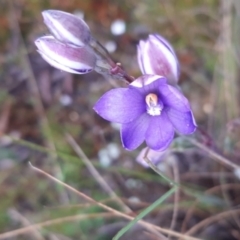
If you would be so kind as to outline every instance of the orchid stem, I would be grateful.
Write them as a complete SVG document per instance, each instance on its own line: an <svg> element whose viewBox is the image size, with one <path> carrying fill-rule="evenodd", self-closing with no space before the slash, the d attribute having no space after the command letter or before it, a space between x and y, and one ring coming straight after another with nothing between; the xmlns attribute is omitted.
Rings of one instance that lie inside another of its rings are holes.
<svg viewBox="0 0 240 240"><path fill-rule="evenodd" d="M165 180L172 186L179 187L179 184L178 184L163 174L153 163L149 160L147 156L150 149L148 147L145 153L144 158L143 158L146 162L152 169L154 171L159 175Z"/></svg>
<svg viewBox="0 0 240 240"><path fill-rule="evenodd" d="M156 166L146 157L143 159L146 161L153 171L154 171L159 175L165 180L172 186L178 186L178 184L173 181L158 170Z"/></svg>
<svg viewBox="0 0 240 240"><path fill-rule="evenodd" d="M134 81L134 77L128 75L122 68L120 63L116 63L113 61L111 56L105 47L97 40L93 38L92 37L90 44L90 45L100 56L104 58L111 67L110 74L114 76L119 76L125 80L129 84L133 82Z"/></svg>

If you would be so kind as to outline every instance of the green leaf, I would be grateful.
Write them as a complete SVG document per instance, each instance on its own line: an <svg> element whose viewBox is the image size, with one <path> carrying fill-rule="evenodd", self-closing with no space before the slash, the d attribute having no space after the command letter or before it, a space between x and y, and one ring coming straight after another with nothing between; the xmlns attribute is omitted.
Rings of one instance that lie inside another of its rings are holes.
<svg viewBox="0 0 240 240"><path fill-rule="evenodd" d="M152 204L144 210L135 218L128 224L123 228L114 236L113 240L117 240L131 228L140 220L152 211L159 205L162 203L176 191L177 187L175 187L171 189L157 200Z"/></svg>

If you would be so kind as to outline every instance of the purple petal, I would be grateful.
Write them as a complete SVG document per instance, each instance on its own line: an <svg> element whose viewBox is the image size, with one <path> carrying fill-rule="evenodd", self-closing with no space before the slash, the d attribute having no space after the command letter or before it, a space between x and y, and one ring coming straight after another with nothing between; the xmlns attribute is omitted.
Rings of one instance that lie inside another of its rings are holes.
<svg viewBox="0 0 240 240"><path fill-rule="evenodd" d="M127 123L132 121L137 118L142 114L145 112L145 102L144 98L139 92L134 89L120 88L116 89L114 89L109 91L102 96L94 106L94 110L103 118L112 122L123 123Z"/></svg>
<svg viewBox="0 0 240 240"><path fill-rule="evenodd" d="M148 37L153 38L154 38L158 39L161 43L162 41L163 46L164 44L167 49L168 47L168 49L175 57L176 58L177 58L176 54L170 43L164 38L160 35L158 34L152 34Z"/></svg>
<svg viewBox="0 0 240 240"><path fill-rule="evenodd" d="M165 76L174 83L177 83L179 78L179 63L176 55L175 52L168 41L161 36L156 34L152 35L149 35L149 39L152 56L156 55L154 56L155 60L157 63L153 64L154 73ZM154 59L151 60L154 61Z"/></svg>
<svg viewBox="0 0 240 240"><path fill-rule="evenodd" d="M147 73L144 67L144 54L143 56L144 50L143 50L145 46L145 41L142 40L139 43L138 47L137 45L137 56L138 62L141 72L145 74Z"/></svg>
<svg viewBox="0 0 240 240"><path fill-rule="evenodd" d="M89 28L87 24L80 18L72 14L65 12L57 10L47 10L42 12L43 17L45 23L56 39L66 43L70 43L75 45L81 47L87 44L90 40L91 36Z"/></svg>
<svg viewBox="0 0 240 240"><path fill-rule="evenodd" d="M163 111L160 116L156 116L152 117L151 118L149 122L149 126L146 133L146 142L149 147L150 148L157 151L162 151L166 149L169 146L173 139L174 135L174 130L173 126L169 120L167 115L165 111Z"/></svg>
<svg viewBox="0 0 240 240"><path fill-rule="evenodd" d="M55 39L51 36L45 36L37 39L35 42L39 52L46 61L51 65L55 67L64 71L80 74L86 73L90 71L95 67L96 61L96 57L94 53L85 47L75 47L71 45L64 44Z"/></svg>
<svg viewBox="0 0 240 240"><path fill-rule="evenodd" d="M174 109L171 108L167 110L167 114L171 122L176 130L177 131L182 134L192 134L196 129L196 124L193 115L191 111L187 112L180 112Z"/></svg>
<svg viewBox="0 0 240 240"><path fill-rule="evenodd" d="M158 93L159 91L159 87L161 86L167 82L166 78L156 75L143 75L132 82L129 86L131 89L131 87L137 89L140 93L145 95L149 93Z"/></svg>
<svg viewBox="0 0 240 240"><path fill-rule="evenodd" d="M164 105L169 107L173 108L182 112L186 112L190 111L190 106L188 101L186 97L175 87L166 84L162 84L159 88L161 99Z"/></svg>
<svg viewBox="0 0 240 240"><path fill-rule="evenodd" d="M165 76L171 84L177 84L179 77L179 63L175 53L173 49L166 39L156 34L154 35L149 35L149 38L145 41L140 41L140 42L137 48L138 61L141 71L145 74L155 74Z"/></svg>
<svg viewBox="0 0 240 240"><path fill-rule="evenodd" d="M125 124L122 125L121 134L121 138L124 149L125 148L129 150L133 150L137 148L145 139L145 135L149 124L150 116L146 114L142 114L140 117L133 121L129 123Z"/></svg>

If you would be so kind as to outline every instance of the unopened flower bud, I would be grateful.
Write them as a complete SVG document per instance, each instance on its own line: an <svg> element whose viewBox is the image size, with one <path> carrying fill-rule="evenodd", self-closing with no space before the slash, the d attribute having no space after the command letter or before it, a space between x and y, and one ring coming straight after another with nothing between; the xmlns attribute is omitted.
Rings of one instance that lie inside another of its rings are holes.
<svg viewBox="0 0 240 240"><path fill-rule="evenodd" d="M148 39L146 41L141 40L137 48L138 59L138 63L143 74L155 74L166 77L169 83L174 84L178 83L179 75L179 63L175 53L173 49L166 39L156 34L153 35L149 35Z"/></svg>
<svg viewBox="0 0 240 240"><path fill-rule="evenodd" d="M41 37L36 40L35 43L37 47L39 52L42 56L48 63L54 67L67 72L78 74L84 74L89 72L95 67L96 61L96 57L93 51L87 47L78 47L60 42L51 36L44 36L46 37Z"/></svg>
<svg viewBox="0 0 240 240"><path fill-rule="evenodd" d="M57 10L47 10L42 12L43 17L45 23L51 32L54 36L58 40L66 43L75 45L80 47L85 45L89 43L91 36L90 30L87 24L80 18L72 14L65 12Z"/></svg>

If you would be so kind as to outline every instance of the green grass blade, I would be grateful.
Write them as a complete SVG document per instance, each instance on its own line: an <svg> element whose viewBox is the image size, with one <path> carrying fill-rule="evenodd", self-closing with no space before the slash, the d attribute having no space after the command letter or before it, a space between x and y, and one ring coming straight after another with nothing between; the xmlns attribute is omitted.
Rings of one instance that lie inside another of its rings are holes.
<svg viewBox="0 0 240 240"><path fill-rule="evenodd" d="M177 187L175 187L171 189L157 200L152 204L144 210L135 218L128 224L123 228L114 236L113 240L117 240L124 234L140 220L148 214L153 210L159 205L162 203L176 191Z"/></svg>

